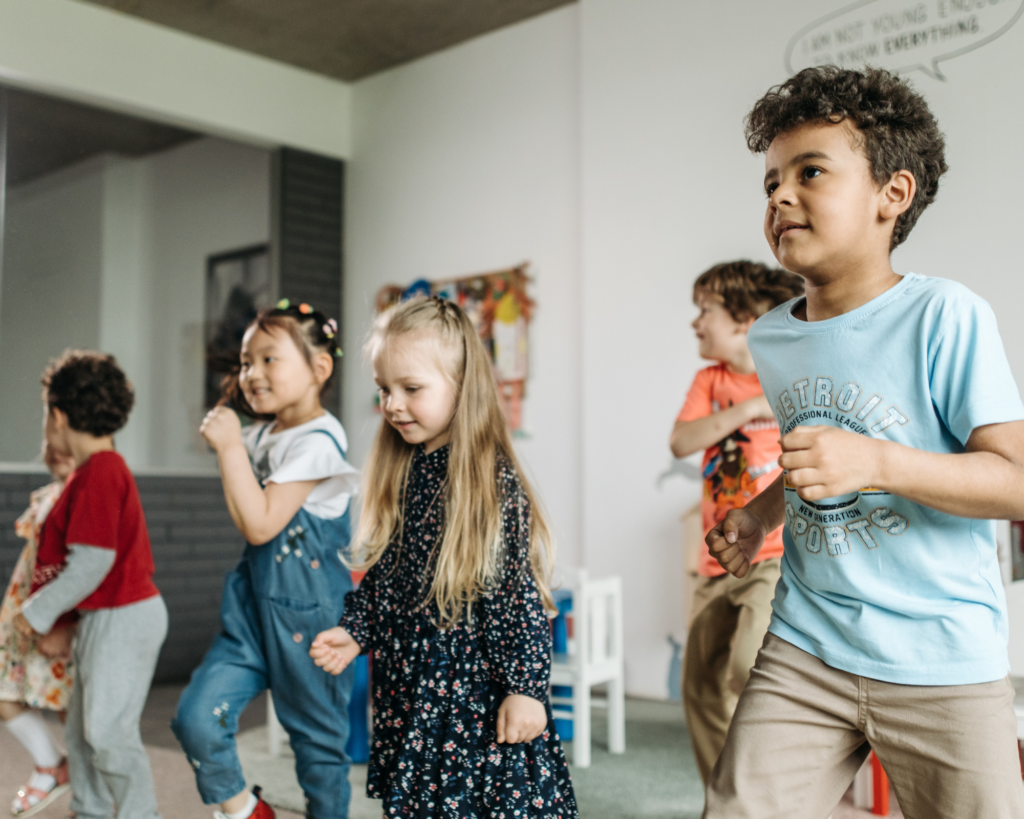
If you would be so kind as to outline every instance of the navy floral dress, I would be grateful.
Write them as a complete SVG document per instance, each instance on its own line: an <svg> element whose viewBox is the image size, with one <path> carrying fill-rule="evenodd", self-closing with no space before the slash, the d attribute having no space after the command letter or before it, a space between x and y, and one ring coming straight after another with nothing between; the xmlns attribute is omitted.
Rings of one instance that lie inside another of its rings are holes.
<svg viewBox="0 0 1024 819"><path fill-rule="evenodd" d="M341 624L372 657L374 730L367 784L368 796L382 799L385 817L441 817L461 819L579 819L565 756L555 731L548 699L551 641L550 628L528 561L530 507L518 477L509 462L498 464L506 550L501 578L494 591L473 605L473 616L446 630L438 629L436 603L420 608L430 588L431 556L444 528L443 490L449 458L447 445L426 455L421 445L414 455L407 484L404 534L401 543L392 543L355 592L348 593ZM503 699L510 694L525 694L546 704L548 728L531 743L496 744L496 718Z"/></svg>

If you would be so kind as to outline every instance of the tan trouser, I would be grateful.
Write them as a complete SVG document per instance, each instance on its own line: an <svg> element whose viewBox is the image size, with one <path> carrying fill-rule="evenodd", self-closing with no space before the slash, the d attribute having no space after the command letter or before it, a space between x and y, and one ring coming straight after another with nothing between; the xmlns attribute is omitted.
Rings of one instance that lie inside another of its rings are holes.
<svg viewBox="0 0 1024 819"><path fill-rule="evenodd" d="M774 635L768 634L736 711L724 750L708 784L704 819L824 819L837 804L868 753L870 743L892 783L906 819L1007 819L1024 817L1024 796L1017 750L1013 687L1008 678L982 684L954 686L916 686L885 683L837 670Z"/></svg>
<svg viewBox="0 0 1024 819"><path fill-rule="evenodd" d="M694 593L694 615L685 648L682 693L688 728L702 780L706 783L725 743L730 721L763 641L771 616L771 603L780 574L780 558L772 558L755 564L743 579L727 575L700 579Z"/></svg>

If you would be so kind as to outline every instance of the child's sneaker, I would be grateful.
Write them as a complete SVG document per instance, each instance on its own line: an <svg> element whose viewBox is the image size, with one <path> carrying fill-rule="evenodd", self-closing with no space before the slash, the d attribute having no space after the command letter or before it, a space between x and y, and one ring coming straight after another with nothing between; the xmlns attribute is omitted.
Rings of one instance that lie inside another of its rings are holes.
<svg viewBox="0 0 1024 819"><path fill-rule="evenodd" d="M252 793L256 799L256 803L246 817L235 814L226 814L220 811L214 811L214 819L275 819L275 813L271 807L262 799L260 786L254 786Z"/></svg>
<svg viewBox="0 0 1024 819"><path fill-rule="evenodd" d="M51 768L36 767L28 783L20 789L12 804L12 815L26 819L42 810L70 789L67 760L65 758L59 766Z"/></svg>
<svg viewBox="0 0 1024 819"><path fill-rule="evenodd" d="M257 804L251 815L250 819L275 819L275 811L262 799L261 792L262 790L260 786L254 786L253 793L257 798Z"/></svg>

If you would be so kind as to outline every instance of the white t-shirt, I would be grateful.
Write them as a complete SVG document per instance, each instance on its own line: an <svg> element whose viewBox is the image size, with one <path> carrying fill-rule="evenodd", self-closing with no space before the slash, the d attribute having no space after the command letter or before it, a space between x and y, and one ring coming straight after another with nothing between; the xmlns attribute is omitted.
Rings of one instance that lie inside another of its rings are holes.
<svg viewBox="0 0 1024 819"><path fill-rule="evenodd" d="M342 516L348 508L350 499L358 490L359 472L344 459L343 451L347 449L347 438L340 422L330 413L325 411L323 415L301 425L278 432L271 432L274 422L257 422L243 431L243 440L257 478L262 487L271 482L279 484L298 481L319 480L319 484L311 491L302 508L311 514L324 519L332 519Z"/></svg>

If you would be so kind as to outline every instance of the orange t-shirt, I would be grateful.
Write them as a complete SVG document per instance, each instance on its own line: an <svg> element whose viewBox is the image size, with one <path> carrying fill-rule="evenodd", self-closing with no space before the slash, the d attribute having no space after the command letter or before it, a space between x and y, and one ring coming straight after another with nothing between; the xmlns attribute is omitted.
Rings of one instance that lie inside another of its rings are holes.
<svg viewBox="0 0 1024 819"><path fill-rule="evenodd" d="M781 453L777 421L769 419L758 419L745 425L705 451L702 467L704 482L702 509L704 532L708 531L724 518L730 509L741 507L771 484L779 474L778 458ZM724 363L699 370L676 421L693 421L745 400L762 395L763 391L756 373L739 374L729 371ZM768 535L754 562L781 557L783 553L782 526ZM710 577L723 575L725 571L710 554L705 545L698 570L700 575Z"/></svg>

